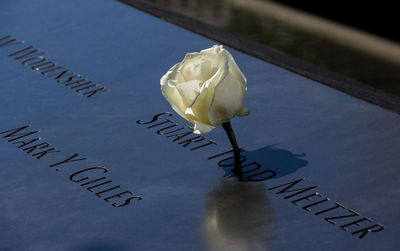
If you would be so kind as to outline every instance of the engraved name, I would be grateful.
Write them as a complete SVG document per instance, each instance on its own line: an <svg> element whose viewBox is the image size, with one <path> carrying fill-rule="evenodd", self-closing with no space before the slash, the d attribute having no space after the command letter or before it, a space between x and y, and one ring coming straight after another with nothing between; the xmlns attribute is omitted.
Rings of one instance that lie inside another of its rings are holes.
<svg viewBox="0 0 400 251"><path fill-rule="evenodd" d="M0 48L11 47L15 50L7 56L22 64L20 65L26 66L35 71L40 73L48 78L55 80L57 84L62 85L80 94L89 98L98 93L104 93L108 91L105 87L88 79L82 75L72 72L63 66L59 66L53 61L47 59L44 52L31 46L24 45L24 41L19 40L9 35L4 37L0 37Z"/></svg>
<svg viewBox="0 0 400 251"><path fill-rule="evenodd" d="M266 186L268 191L276 191L275 195L284 195L283 199L288 200L294 205L300 206L306 211L316 216L320 216L327 222L333 225L337 225L341 229L348 232L362 240L367 234L379 232L384 230L384 226L375 222L369 218L361 216L361 214L351 209L349 209L337 202L331 202L331 199L314 190L320 186L317 185L300 187L297 185L305 179L303 178L270 187ZM138 120L137 124L146 125L148 129L155 128L159 129L155 132L159 135L166 135L167 138L172 137L173 141L183 145L185 147L193 142L198 145L194 145L189 150L195 150L204 147L218 145L215 141L208 139L202 136L193 137L193 132L188 130L181 132L186 128L177 126L179 124L169 119L173 115L168 112L165 112L154 115L152 119L147 121ZM245 181L257 182L269 180L277 176L277 172L271 169L266 169L259 163L255 161L247 161L247 157L240 155L240 165ZM207 158L209 160L221 158L218 162L219 167L234 167L234 161L233 150L229 150L221 153L216 154ZM201 140L208 143L199 145ZM180 134L173 134L179 130Z"/></svg>
<svg viewBox="0 0 400 251"><path fill-rule="evenodd" d="M105 202L110 203L114 207L123 207L129 204L133 199L142 200L141 196L134 195L133 191L123 189L104 174L110 172L107 168L100 166L93 166L75 171L69 175L69 180L80 185L82 188L86 188L86 190L93 193L98 197L102 198ZM17 128L1 131L0 136L9 143L14 145L21 150L36 159L44 159L50 154L56 154L62 152L54 147L49 143L41 139L38 135L41 131L37 130L28 131L29 125L25 125ZM48 166L52 168L56 166L55 171L59 171L59 168L74 162L88 160L84 157L80 157L80 153L75 153L68 157L54 163L50 163Z"/></svg>
<svg viewBox="0 0 400 251"><path fill-rule="evenodd" d="M209 146L218 144L215 141L207 139L207 138L201 135L194 134L192 130L184 127L180 127L179 124L169 119L168 117L172 116L172 113L164 112L154 115L152 119L148 121L137 120L137 123L141 125L148 125L147 128L153 128L157 129L156 133L159 135L163 135L167 138L171 138L173 142L188 148L191 151L200 149ZM161 123L157 120L162 116ZM152 124L157 121L159 123Z"/></svg>

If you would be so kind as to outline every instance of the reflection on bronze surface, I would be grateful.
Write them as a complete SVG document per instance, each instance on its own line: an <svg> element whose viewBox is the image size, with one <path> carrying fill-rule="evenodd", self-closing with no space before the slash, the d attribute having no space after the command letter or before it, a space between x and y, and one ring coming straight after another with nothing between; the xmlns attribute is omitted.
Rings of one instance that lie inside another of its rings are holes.
<svg viewBox="0 0 400 251"><path fill-rule="evenodd" d="M221 251L225 250L242 251L248 251L267 250L268 235L272 227L273 221L273 211L267 196L265 187L263 183L254 183L240 182L233 179L221 179L220 183L209 193L205 207L205 217L203 227L206 241L210 249Z"/></svg>
<svg viewBox="0 0 400 251"><path fill-rule="evenodd" d="M341 74L396 95L400 95L399 75L400 65L400 44L391 41L303 12L272 1L262 0L146 0L173 11L219 28L239 36L265 45L302 59L334 72Z"/></svg>

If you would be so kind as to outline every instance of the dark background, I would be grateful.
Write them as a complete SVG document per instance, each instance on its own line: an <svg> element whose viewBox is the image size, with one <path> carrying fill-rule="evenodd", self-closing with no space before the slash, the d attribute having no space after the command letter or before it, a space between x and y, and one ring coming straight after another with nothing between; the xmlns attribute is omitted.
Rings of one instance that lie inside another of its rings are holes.
<svg viewBox="0 0 400 251"><path fill-rule="evenodd" d="M366 31L400 42L400 36L398 31L397 24L399 22L398 13L399 8L395 1L324 1L310 0L306 1L280 0L276 0L276 2L290 6L322 17Z"/></svg>

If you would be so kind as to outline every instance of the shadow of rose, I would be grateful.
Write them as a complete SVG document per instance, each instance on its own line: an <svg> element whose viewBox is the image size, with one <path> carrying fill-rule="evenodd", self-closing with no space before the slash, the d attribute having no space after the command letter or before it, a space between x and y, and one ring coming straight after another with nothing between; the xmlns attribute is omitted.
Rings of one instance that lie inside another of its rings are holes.
<svg viewBox="0 0 400 251"><path fill-rule="evenodd" d="M219 161L218 164L225 172L225 177L239 177L239 180L244 181L261 181L272 178L279 178L291 174L304 167L308 164L308 161L303 159L306 155L304 154L297 154L293 153L288 150L276 148L275 145L270 145L254 151L244 151L240 152L240 160L235 166L235 158L232 156Z"/></svg>
<svg viewBox="0 0 400 251"><path fill-rule="evenodd" d="M203 226L204 234L206 243L210 250L216 250L221 251L225 250L248 251L267 250L268 237L273 225L273 212L270 201L267 196L265 187L263 183L245 183L230 179L222 178L217 186L211 191L208 194L205 206L205 216Z"/></svg>

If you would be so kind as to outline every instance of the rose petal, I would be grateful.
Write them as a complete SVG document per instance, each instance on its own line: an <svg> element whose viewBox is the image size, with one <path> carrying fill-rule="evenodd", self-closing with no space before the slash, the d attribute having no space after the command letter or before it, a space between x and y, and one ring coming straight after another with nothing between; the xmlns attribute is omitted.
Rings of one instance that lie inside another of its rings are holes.
<svg viewBox="0 0 400 251"><path fill-rule="evenodd" d="M194 101L200 93L200 86L201 88L202 81L198 80L193 80L185 82L176 85L176 87L180 94L185 107L189 107Z"/></svg>
<svg viewBox="0 0 400 251"><path fill-rule="evenodd" d="M236 115L241 117L246 116L250 114L250 111L247 107L243 106L241 110L241 111Z"/></svg>
<svg viewBox="0 0 400 251"><path fill-rule="evenodd" d="M204 124L198 121L194 121L194 131L192 131L196 134L203 134L208 132L215 128L214 126L209 126L211 125Z"/></svg>
<svg viewBox="0 0 400 251"><path fill-rule="evenodd" d="M199 51L201 52L199 53L205 55L211 59L211 62L220 51L222 47L221 45L215 45L210 48Z"/></svg>
<svg viewBox="0 0 400 251"><path fill-rule="evenodd" d="M182 72L182 74L186 81L195 80L200 80L204 82L212 76L211 68L212 64L213 58L212 58L201 53L187 53L183 61L181 62L181 66L178 70Z"/></svg>
<svg viewBox="0 0 400 251"><path fill-rule="evenodd" d="M229 69L230 73L234 76L241 85L243 94L244 96L247 89L247 84L246 86L247 80L245 76L241 71L235 61L231 54L228 51L224 50L227 55L229 65Z"/></svg>
<svg viewBox="0 0 400 251"><path fill-rule="evenodd" d="M229 121L242 110L243 104L243 95L241 86L238 82L233 76L229 74L225 79L216 86L213 99L209 109L208 116L209 120L212 125L221 125L221 124Z"/></svg>
<svg viewBox="0 0 400 251"><path fill-rule="evenodd" d="M228 64L225 64L224 67L220 68L215 75L204 84L201 89L200 93L194 101L188 108L185 113L189 117L194 120L200 121L205 124L214 125L210 122L208 114L210 106L214 95L214 91L217 85L227 77L229 72Z"/></svg>
<svg viewBox="0 0 400 251"><path fill-rule="evenodd" d="M218 69L225 67L228 67L227 69L229 70L228 59L227 54L222 50L222 46L214 46L213 48L212 46L214 57L214 59L212 67L213 67L212 72L215 73L219 70Z"/></svg>
<svg viewBox="0 0 400 251"><path fill-rule="evenodd" d="M184 67L182 69L182 73L186 80L200 80L203 82L207 80L211 75L211 64L208 60L203 57L199 57L194 60L191 60L190 63L186 63Z"/></svg>
<svg viewBox="0 0 400 251"><path fill-rule="evenodd" d="M177 82L175 83L180 83L186 81L180 69L182 67L181 64L182 63L177 63L170 69L168 71L163 77L166 77L168 81L169 80L173 80Z"/></svg>
<svg viewBox="0 0 400 251"><path fill-rule="evenodd" d="M185 118L185 113L186 107L179 92L176 87L177 83L180 81L176 80L171 80L171 76L177 76L176 71L179 66L179 64L177 64L173 67L161 78L160 83L161 87L161 91L163 95L167 100L175 111L181 116Z"/></svg>

